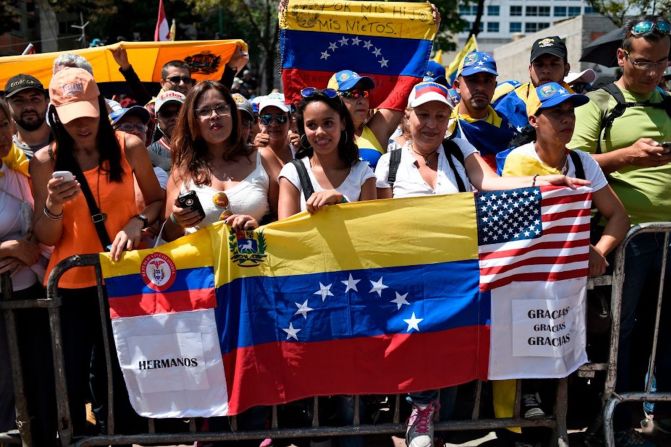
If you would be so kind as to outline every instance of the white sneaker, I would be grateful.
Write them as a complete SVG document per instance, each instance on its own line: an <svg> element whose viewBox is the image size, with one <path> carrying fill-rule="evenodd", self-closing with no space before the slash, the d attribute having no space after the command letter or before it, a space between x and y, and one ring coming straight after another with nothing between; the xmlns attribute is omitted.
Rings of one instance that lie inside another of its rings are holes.
<svg viewBox="0 0 671 447"><path fill-rule="evenodd" d="M408 420L406 435L406 445L409 447L433 447L433 441L434 425L433 420L434 414L437 408L437 404L432 402L426 405L413 405L412 412Z"/></svg>
<svg viewBox="0 0 671 447"><path fill-rule="evenodd" d="M531 393L522 395L522 405L524 413L523 416L526 419L532 419L545 417L545 413L540 406L541 402L540 397L538 393Z"/></svg>

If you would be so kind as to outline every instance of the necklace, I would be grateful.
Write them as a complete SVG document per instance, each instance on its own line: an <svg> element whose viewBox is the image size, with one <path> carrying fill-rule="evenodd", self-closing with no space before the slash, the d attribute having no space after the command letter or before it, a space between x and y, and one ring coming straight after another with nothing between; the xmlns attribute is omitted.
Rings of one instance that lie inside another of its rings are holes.
<svg viewBox="0 0 671 447"><path fill-rule="evenodd" d="M431 158L433 155L437 155L437 153L438 149L437 149L426 155L423 154L417 151L411 145L411 151L423 158L424 161L426 166L430 166L432 162Z"/></svg>

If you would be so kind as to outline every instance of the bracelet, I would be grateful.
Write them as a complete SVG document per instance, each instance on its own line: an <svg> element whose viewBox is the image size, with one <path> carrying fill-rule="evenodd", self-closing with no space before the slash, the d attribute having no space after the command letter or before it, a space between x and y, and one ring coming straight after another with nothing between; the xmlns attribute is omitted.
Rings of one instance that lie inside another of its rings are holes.
<svg viewBox="0 0 671 447"><path fill-rule="evenodd" d="M177 225L178 227L179 225L175 218L173 212L172 214L171 212L170 217L169 217L173 224Z"/></svg>
<svg viewBox="0 0 671 447"><path fill-rule="evenodd" d="M535 176L534 174L532 181L532 185L530 186L534 187L536 186L536 182L539 175L537 174Z"/></svg>
<svg viewBox="0 0 671 447"><path fill-rule="evenodd" d="M62 210L59 214L55 214L48 209L45 204L43 208L43 214L47 217L52 220L62 220L63 218L63 212Z"/></svg>

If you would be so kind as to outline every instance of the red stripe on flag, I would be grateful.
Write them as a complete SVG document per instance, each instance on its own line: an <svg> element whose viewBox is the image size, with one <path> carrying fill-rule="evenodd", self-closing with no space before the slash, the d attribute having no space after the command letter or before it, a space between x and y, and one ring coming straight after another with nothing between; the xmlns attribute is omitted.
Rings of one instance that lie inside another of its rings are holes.
<svg viewBox="0 0 671 447"><path fill-rule="evenodd" d="M213 288L180 291L167 293L160 293L135 295L121 298L113 298L109 299L110 311L110 319L159 314L216 308L216 299L214 287Z"/></svg>
<svg viewBox="0 0 671 447"><path fill-rule="evenodd" d="M590 242L588 239L579 239L581 240L563 241L556 241L542 242L532 245L514 249L504 250L487 253L486 252L480 253L480 259L484 261L487 260L496 259L519 256L536 250L554 249L558 250L570 248L583 247Z"/></svg>
<svg viewBox="0 0 671 447"><path fill-rule="evenodd" d="M227 377L230 415L238 414L253 406L279 404L307 397L340 394L393 394L436 389L468 382L474 379L486 380L489 354L489 326L472 326L444 331L382 336L313 343L279 342L238 349L224 356L224 369L236 375Z"/></svg>
<svg viewBox="0 0 671 447"><path fill-rule="evenodd" d="M358 72L362 76L367 76L373 79L375 83L375 88L371 90L370 103L371 108L405 109L408 97L413 86L422 79L408 76L369 74ZM300 91L306 87L326 88L329 80L334 73L330 72L304 70L294 68L282 70L282 81L286 103L297 103L301 101Z"/></svg>
<svg viewBox="0 0 671 447"><path fill-rule="evenodd" d="M548 206L560 204L565 204L577 202L583 202L591 198L591 193L585 193L581 194L573 194L564 196L548 197L544 196L542 197L541 206Z"/></svg>
<svg viewBox="0 0 671 447"><path fill-rule="evenodd" d="M548 228L544 228L542 232L543 235L556 234L566 234L567 236L571 233L577 233L586 231L590 231L590 223L583 224L579 224L568 226L552 226Z"/></svg>
<svg viewBox="0 0 671 447"><path fill-rule="evenodd" d="M589 253L582 253L584 254L579 254L563 256L540 257L534 257L529 259L525 259L509 264L499 266L495 266L483 268L480 269L481 275L491 275L504 273L521 267L535 265L548 265L548 268L555 264L564 264L576 262L587 261L589 258Z"/></svg>
<svg viewBox="0 0 671 447"><path fill-rule="evenodd" d="M527 282L534 281L539 281L543 282L564 280L578 278L587 276L588 272L588 268L587 267L579 269L557 272L542 272L524 273L500 279L490 283L480 283L480 290L484 292L507 285L515 281L523 281Z"/></svg>
<svg viewBox="0 0 671 447"><path fill-rule="evenodd" d="M587 208L568 210L556 213L552 213L542 214L542 221L545 222L553 221L565 218L572 218L588 216L591 214L591 210Z"/></svg>

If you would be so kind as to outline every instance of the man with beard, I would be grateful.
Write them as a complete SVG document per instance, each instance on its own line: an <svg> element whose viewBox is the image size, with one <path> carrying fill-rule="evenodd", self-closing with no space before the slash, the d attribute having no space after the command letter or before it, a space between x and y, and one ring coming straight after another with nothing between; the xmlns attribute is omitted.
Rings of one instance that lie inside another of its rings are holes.
<svg viewBox="0 0 671 447"><path fill-rule="evenodd" d="M46 92L39 80L32 76L24 74L19 74L9 79L5 87L5 96L10 107L12 118L16 124L16 132L13 138L13 147L10 155L20 157L22 152L29 160L35 152L50 143L52 138L51 131L46 122L46 112L48 104Z"/></svg>
<svg viewBox="0 0 671 447"><path fill-rule="evenodd" d="M490 105L497 83L497 69L495 60L488 53L474 51L466 55L463 66L454 83L454 87L462 99L453 110L451 126L457 137L465 139L478 149L485 160L492 168L496 170L496 154L508 148L511 140L516 135L516 131L506 118L497 113Z"/></svg>

